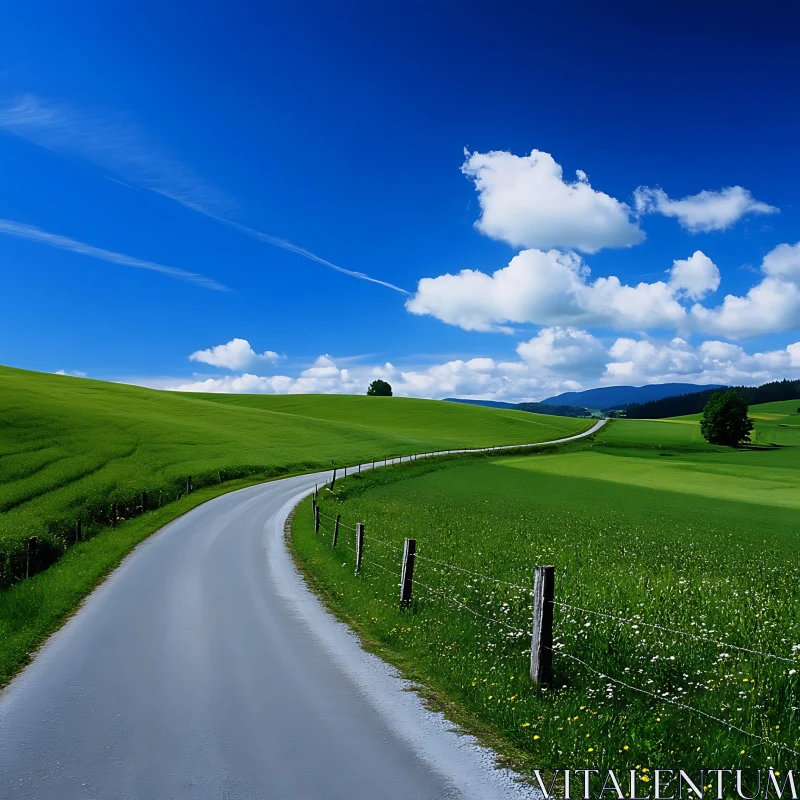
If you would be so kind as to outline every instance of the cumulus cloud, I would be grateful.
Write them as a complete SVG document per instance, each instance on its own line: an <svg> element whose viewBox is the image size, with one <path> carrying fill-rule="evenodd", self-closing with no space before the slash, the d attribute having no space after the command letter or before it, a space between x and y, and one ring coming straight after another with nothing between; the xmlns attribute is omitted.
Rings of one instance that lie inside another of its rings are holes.
<svg viewBox="0 0 800 800"><path fill-rule="evenodd" d="M674 260L670 276L670 285L679 292L683 292L687 297L693 300L699 300L717 289L720 283L720 272L716 265L703 252L698 250L686 260Z"/></svg>
<svg viewBox="0 0 800 800"><path fill-rule="evenodd" d="M800 242L794 245L780 244L764 257L761 267L764 278L743 296L726 295L721 305L711 308L696 304L691 309L691 324L696 330L733 339L741 339L762 334L782 332L796 328L800 325Z"/></svg>
<svg viewBox="0 0 800 800"><path fill-rule="evenodd" d="M609 326L618 329L637 329L679 326L686 317L686 311L676 298L677 292L688 279L678 278L675 286L663 281L625 285L616 276L602 277L590 282L590 269L576 253L530 249L516 255L508 265L490 275L474 270L464 270L456 275L449 274L420 280L416 292L405 304L410 313L431 316L464 329L481 331L508 330L506 323L529 323L545 325ZM700 268L694 263L684 271L693 275ZM699 251L692 258L703 256Z"/></svg>
<svg viewBox="0 0 800 800"><path fill-rule="evenodd" d="M546 152L534 150L527 156L517 156L505 151L465 153L466 159L461 171L473 180L479 195L481 215L475 226L484 234L518 247L543 249L562 248L591 253L610 247L628 247L644 241L645 235L631 215L631 210L625 203L592 188L584 171L578 169L575 182L564 181L562 167Z"/></svg>
<svg viewBox="0 0 800 800"><path fill-rule="evenodd" d="M675 380L702 383L737 384L752 385L778 379L800 376L800 342L778 350L748 354L741 346L715 340L704 341L697 347L693 347L680 337L665 343L619 338L609 350L610 360L601 381L606 384L629 383L637 384L670 382Z"/></svg>
<svg viewBox="0 0 800 800"><path fill-rule="evenodd" d="M720 287L720 269L699 249L688 258L675 260L666 281L625 285L614 275L591 280L589 267L575 252L523 250L506 266L490 275L473 269L419 280L416 293L406 301L406 308L413 314L428 315L466 330L513 332L512 324L532 324L547 326L607 327L618 330L637 331L670 328L684 335L694 332L738 340L800 327L800 243L779 245L765 256L761 265L762 279L743 296L727 294L720 305L710 307L699 302Z"/></svg>
<svg viewBox="0 0 800 800"><path fill-rule="evenodd" d="M158 387L191 392L294 394L330 393L363 394L371 381L377 378L389 381L396 395L429 398L457 397L508 401L539 400L554 394L602 385L678 382L733 384L756 384L776 379L800 377L800 341L773 351L748 353L742 346L712 339L694 346L680 336L670 340L624 337L605 342L585 330L571 327L550 327L541 330L529 340L517 343L517 359L502 360L488 357L452 360L422 368L401 368L389 362L381 364L343 364L329 354L319 356L313 364L294 375L260 375L249 372L212 378L202 377L187 381L158 381Z"/></svg>
<svg viewBox="0 0 800 800"><path fill-rule="evenodd" d="M189 360L235 371L243 370L262 362L275 363L280 357L278 353L268 350L260 354L255 352L247 340L239 338L235 338L225 344L221 344L209 349L196 351L189 356Z"/></svg>
<svg viewBox="0 0 800 800"><path fill-rule="evenodd" d="M704 190L697 194L678 199L671 199L662 188L640 187L635 192L635 206L638 214L659 213L665 216L677 218L681 226L694 233L726 230L747 214L768 214L777 213L779 209L755 199L750 191L740 186L730 186L717 191Z"/></svg>

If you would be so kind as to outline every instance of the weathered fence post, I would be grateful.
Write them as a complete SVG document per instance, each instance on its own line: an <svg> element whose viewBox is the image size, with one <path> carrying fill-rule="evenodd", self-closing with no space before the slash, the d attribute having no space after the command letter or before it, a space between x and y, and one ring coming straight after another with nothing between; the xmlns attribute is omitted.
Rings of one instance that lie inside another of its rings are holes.
<svg viewBox="0 0 800 800"><path fill-rule="evenodd" d="M335 521L332 540L332 547L336 547L338 539L339 528L340 522L340 516L341 515L337 514Z"/></svg>
<svg viewBox="0 0 800 800"><path fill-rule="evenodd" d="M357 523L356 528L356 556L355 575L359 575L362 563L364 540L364 523Z"/></svg>
<svg viewBox="0 0 800 800"><path fill-rule="evenodd" d="M319 508L316 504L314 507L314 524L315 534L319 533L320 525L320 515Z"/></svg>
<svg viewBox="0 0 800 800"><path fill-rule="evenodd" d="M34 576L36 572L37 562L37 537L29 537L27 544L26 574L26 578L30 578Z"/></svg>
<svg viewBox="0 0 800 800"><path fill-rule="evenodd" d="M111 521L112 527L116 527L118 517L117 504L113 503L111 511Z"/></svg>
<svg viewBox="0 0 800 800"><path fill-rule="evenodd" d="M344 476L346 479L347 475L347 468L345 465L344 470Z"/></svg>
<svg viewBox="0 0 800 800"><path fill-rule="evenodd" d="M534 612L531 651L531 659L530 674L532 682L537 685L550 683L552 676L553 617L554 583L554 566L538 566L535 573L534 588Z"/></svg>
<svg viewBox="0 0 800 800"><path fill-rule="evenodd" d="M333 471L333 475L331 483L330 490L333 491L334 489L336 478L336 468L334 468Z"/></svg>
<svg viewBox="0 0 800 800"><path fill-rule="evenodd" d="M223 478L221 470L218 471L218 475L219 483L222 484L223 482Z"/></svg>
<svg viewBox="0 0 800 800"><path fill-rule="evenodd" d="M147 501L148 499L147 492L143 490L141 498L141 503L142 513L145 513L147 510Z"/></svg>
<svg viewBox="0 0 800 800"><path fill-rule="evenodd" d="M188 475L187 480L186 489L186 493L188 494L192 493L193 489L192 482L192 477Z"/></svg>
<svg viewBox="0 0 800 800"><path fill-rule="evenodd" d="M362 473L361 472L361 465L359 462L358 469L358 474Z"/></svg>
<svg viewBox="0 0 800 800"><path fill-rule="evenodd" d="M404 544L400 589L400 602L401 606L408 606L411 602L413 583L413 575L415 559L416 539L406 538Z"/></svg>
<svg viewBox="0 0 800 800"><path fill-rule="evenodd" d="M79 518L76 522L75 531L75 542L76 544L81 541L82 535L82 522Z"/></svg>
<svg viewBox="0 0 800 800"><path fill-rule="evenodd" d="M161 508L161 507L163 503L163 492L161 491L160 490L159 495L158 507Z"/></svg>

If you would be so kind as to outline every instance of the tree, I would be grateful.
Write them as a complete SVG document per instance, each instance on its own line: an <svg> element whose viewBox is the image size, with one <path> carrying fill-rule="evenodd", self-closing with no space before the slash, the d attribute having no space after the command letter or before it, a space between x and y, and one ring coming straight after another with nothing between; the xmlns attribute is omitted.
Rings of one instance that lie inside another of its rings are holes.
<svg viewBox="0 0 800 800"><path fill-rule="evenodd" d="M377 379L370 384L367 391L367 396L392 396L392 388L389 383L381 379Z"/></svg>
<svg viewBox="0 0 800 800"><path fill-rule="evenodd" d="M750 441L750 433L753 427L753 422L747 415L748 405L738 392L734 388L712 393L704 408L703 415L700 425L702 434L707 441L714 444L736 447L743 443Z"/></svg>

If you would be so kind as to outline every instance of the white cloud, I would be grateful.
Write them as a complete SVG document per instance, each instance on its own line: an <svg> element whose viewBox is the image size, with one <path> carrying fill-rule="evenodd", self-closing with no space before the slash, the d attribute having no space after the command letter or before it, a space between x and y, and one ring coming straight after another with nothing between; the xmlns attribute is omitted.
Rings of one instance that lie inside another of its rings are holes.
<svg viewBox="0 0 800 800"><path fill-rule="evenodd" d="M321 355L313 364L296 375L259 375L248 372L216 378L200 378L189 381L141 381L146 385L195 392L298 394L332 393L363 394L371 381L379 377L390 382L396 395L432 398L455 397L489 399L508 401L539 400L557 393L603 385L675 382L734 384L757 384L776 379L800 377L800 341L774 351L748 353L741 346L716 340L705 341L696 346L679 337L665 341L620 336L611 343L605 343L583 329L554 327L542 329L536 336L517 345L518 359L505 361L487 357L451 360L423 368L404 369L391 363L341 366L331 355Z"/></svg>
<svg viewBox="0 0 800 800"><path fill-rule="evenodd" d="M674 261L667 280L626 286L615 275L591 280L589 266L574 252L523 250L507 266L489 275L473 269L420 280L415 294L406 301L406 307L412 314L427 315L468 330L513 332L509 324L604 327L634 331L670 328L684 335L693 332L739 339L800 328L800 244L780 244L764 257L761 269L764 277L743 296L726 295L720 305L708 307L698 302L688 305L685 301L698 301L720 288L720 269L699 249L688 258Z"/></svg>
<svg viewBox="0 0 800 800"><path fill-rule="evenodd" d="M592 253L607 247L626 247L640 243L645 237L626 204L591 187L585 172L577 170L577 181L564 182L562 168L549 153L533 150L529 156L516 156L509 152L465 153L467 158L461 170L476 183L482 215L475 225L482 233L515 246L540 249L560 248Z"/></svg>
<svg viewBox="0 0 800 800"><path fill-rule="evenodd" d="M696 303L691 309L691 320L693 328L700 331L733 339L741 339L753 336L790 330L800 326L800 242L794 245L780 244L764 257L760 270L766 276L743 296L726 295L721 305L710 309Z"/></svg>
<svg viewBox="0 0 800 800"><path fill-rule="evenodd" d="M779 350L749 354L740 346L710 339L693 348L680 337L666 343L619 338L609 350L610 360L601 381L606 384L631 383L637 384L679 381L685 382L754 385L773 380L800 376L800 342Z"/></svg>
<svg viewBox="0 0 800 800"><path fill-rule="evenodd" d="M756 200L748 190L740 186L732 186L716 191L705 190L678 200L671 199L662 188L639 187L635 193L635 207L640 214L657 213L667 216L677 218L681 226L694 233L726 230L747 214L768 214L777 213L780 209Z"/></svg>
<svg viewBox="0 0 800 800"><path fill-rule="evenodd" d="M275 363L280 357L278 353L268 350L260 354L256 353L246 339L235 338L225 344L219 345L209 349L196 351L189 356L189 360L227 369L234 371L241 371L262 362Z"/></svg>
<svg viewBox="0 0 800 800"><path fill-rule="evenodd" d="M524 362L535 369L543 369L570 375L584 375L593 370L600 370L605 363L607 354L601 342L588 332L571 327L544 328L533 338L517 345L517 352Z"/></svg>
<svg viewBox="0 0 800 800"><path fill-rule="evenodd" d="M680 292L684 293L689 299L700 300L707 294L716 290L720 283L720 273L718 268L705 254L698 250L686 260L675 260L671 270L670 285Z"/></svg>
<svg viewBox="0 0 800 800"><path fill-rule="evenodd" d="M114 252L80 242L61 235L50 233L34 226L7 220L0 219L0 233L11 236L45 244L49 246L76 253L119 265L158 272L182 280L193 283L202 287L219 291L230 291L227 287L203 275Z"/></svg>
<svg viewBox="0 0 800 800"><path fill-rule="evenodd" d="M433 316L447 323L469 330L507 330L506 323L530 323L542 325L569 325L608 326L619 329L641 329L653 327L675 327L683 322L687 313L674 297L679 287L660 281L632 286L623 284L614 275L589 281L590 270L576 253L528 249L513 258L508 266L489 275L475 270L463 270L459 274L420 279L416 293L406 303L407 309L413 314Z"/></svg>

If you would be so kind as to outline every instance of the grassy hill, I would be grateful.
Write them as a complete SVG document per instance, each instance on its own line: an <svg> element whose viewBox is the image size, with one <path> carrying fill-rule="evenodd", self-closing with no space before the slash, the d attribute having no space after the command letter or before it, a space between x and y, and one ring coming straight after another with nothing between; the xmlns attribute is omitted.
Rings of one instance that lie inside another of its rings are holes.
<svg viewBox="0 0 800 800"><path fill-rule="evenodd" d="M299 560L335 610L354 623L378 651L438 692L445 706L524 767L627 768L673 763L693 771L712 763L741 768L793 766L800 743L800 655L800 541L796 532L800 503L800 403L796 400L752 406L756 447L735 450L708 445L699 434L699 417L611 421L591 442L571 445L556 453L463 460L448 466L425 464L341 483L336 498L324 495L322 513L342 516L348 537L356 520L366 523L366 563L358 580L352 577L353 553L345 547L332 550L329 535L314 535L309 510L301 507L293 526L293 544ZM536 564L556 565L555 615L555 678L549 692L538 694L527 679L532 611L530 589ZM398 609L397 584L403 537L416 537L414 614Z"/></svg>
<svg viewBox="0 0 800 800"><path fill-rule="evenodd" d="M536 442L580 432L590 425L584 421L422 400L344 396L236 396L181 394L0 367L0 589L24 575L24 545L30 535L39 537L40 563L44 566L56 560L72 540L76 519L83 520L85 535L110 523L111 503L117 503L122 518L134 515L143 490L148 492L150 505L175 500L191 474L195 487L248 476L270 476L330 467L332 459L339 465L438 448Z"/></svg>

